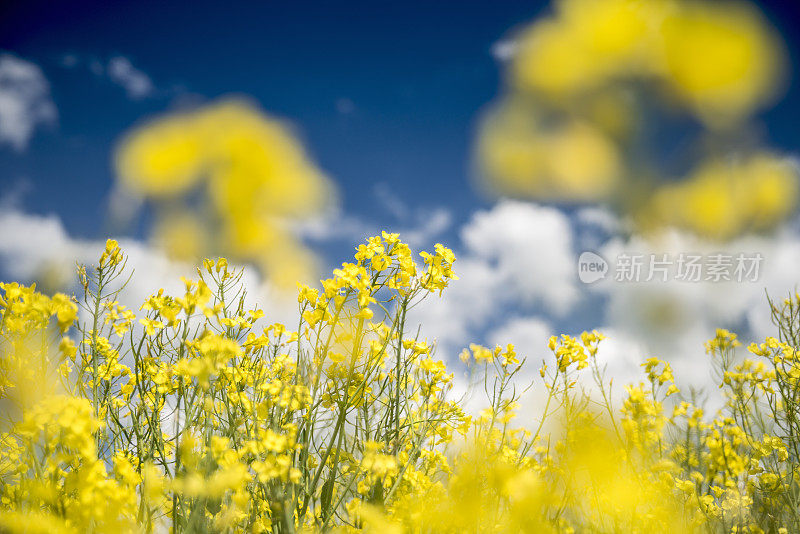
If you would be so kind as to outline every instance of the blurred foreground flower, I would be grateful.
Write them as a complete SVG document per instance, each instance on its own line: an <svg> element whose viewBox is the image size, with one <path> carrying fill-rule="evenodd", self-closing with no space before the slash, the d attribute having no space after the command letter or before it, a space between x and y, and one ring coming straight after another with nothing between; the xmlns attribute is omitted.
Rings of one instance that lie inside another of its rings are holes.
<svg viewBox="0 0 800 534"><path fill-rule="evenodd" d="M245 101L228 100L190 112L176 113L153 121L133 130L119 145L116 156L117 179L126 191L154 201L159 211L154 235L168 251L181 258L196 259L210 252L223 252L239 259L256 263L276 282L285 285L311 276L315 257L292 235L290 222L317 214L331 204L334 191L331 183L311 161L287 128Z"/></svg>
<svg viewBox="0 0 800 534"><path fill-rule="evenodd" d="M565 202L609 202L625 215L632 214L650 231L672 223L711 238L728 238L750 230L767 231L791 214L796 205L797 171L778 155L766 154L751 140L747 120L773 100L782 86L784 59L783 45L762 15L752 5L738 2L603 0L556 0L554 13L535 22L516 37L513 56L507 70L508 92L483 121L478 142L479 169L492 193L539 200ZM670 181L673 165L694 167L680 184ZM672 154L665 141L679 140L691 153ZM717 162L745 160L730 166Z"/></svg>
<svg viewBox="0 0 800 534"><path fill-rule="evenodd" d="M76 318L78 309L73 299L64 294L58 293L51 298L36 292L36 287L0 282L0 328L0 405L2 413L0 417L0 428L6 427L9 418L19 414L42 399L60 393L60 376L68 367L68 358L74 357L75 347L70 338L64 336Z"/></svg>

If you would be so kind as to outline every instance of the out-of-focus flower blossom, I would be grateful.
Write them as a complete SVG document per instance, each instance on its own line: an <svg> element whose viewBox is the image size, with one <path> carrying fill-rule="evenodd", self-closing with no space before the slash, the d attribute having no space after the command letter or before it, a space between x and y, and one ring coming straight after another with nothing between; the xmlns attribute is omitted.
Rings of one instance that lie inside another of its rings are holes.
<svg viewBox="0 0 800 534"><path fill-rule="evenodd" d="M660 70L658 32L658 27L672 3L659 0L644 2L633 0L564 0L556 4L556 14L536 22L525 31L519 40L519 52L511 67L512 82L519 90L543 93L550 98L559 99L577 97L625 75L638 76L654 74Z"/></svg>
<svg viewBox="0 0 800 534"><path fill-rule="evenodd" d="M477 147L479 170L490 192L529 199L564 202L608 202L625 216L633 214L651 230L661 225L677 225L711 237L726 239L751 230L766 231L785 219L794 209L798 177L779 156L740 156L741 145L758 154L752 139L743 139L747 121L774 98L782 85L784 53L781 41L757 9L747 3L674 0L555 0L553 13L535 21L515 38L514 54L508 66L506 94L482 122ZM665 138L679 137L696 146L684 181L675 185L663 163L667 151L662 144ZM706 163L718 160L720 153L748 161L736 164Z"/></svg>
<svg viewBox="0 0 800 534"><path fill-rule="evenodd" d="M727 239L747 231L763 231L771 228L791 213L797 205L798 190L796 165L783 158L767 153L759 153L742 159L730 160L715 159L704 163L689 178L677 183L664 186L658 190L641 217L646 226L670 225L683 228L707 237Z"/></svg>
<svg viewBox="0 0 800 534"><path fill-rule="evenodd" d="M293 284L297 278L306 278L313 263L313 255L295 238L290 229L291 221L317 214L331 204L334 192L331 183L312 162L287 127L243 100L228 100L189 112L178 113L158 119L135 129L123 139L117 150L116 165L120 184L130 192L154 200L161 210L156 228L157 239L173 254L186 258L197 258L199 254L211 252L201 248L202 244L243 260L253 261L281 283Z"/></svg>
<svg viewBox="0 0 800 534"><path fill-rule="evenodd" d="M127 188L147 196L162 197L181 194L200 180L206 163L202 138L190 113L183 113L153 122L135 131L125 139L118 151L116 163L119 179Z"/></svg>
<svg viewBox="0 0 800 534"><path fill-rule="evenodd" d="M667 81L703 121L714 126L722 126L744 119L771 99L781 84L782 51L780 42L758 11L750 4L721 2L687 2L665 19L662 30Z"/></svg>
<svg viewBox="0 0 800 534"><path fill-rule="evenodd" d="M483 172L493 177L492 187L501 193L526 198L574 201L603 200L615 189L620 173L620 159L614 142L599 129L586 121L572 120L549 124L523 103L509 102L487 121L479 144L479 154Z"/></svg>

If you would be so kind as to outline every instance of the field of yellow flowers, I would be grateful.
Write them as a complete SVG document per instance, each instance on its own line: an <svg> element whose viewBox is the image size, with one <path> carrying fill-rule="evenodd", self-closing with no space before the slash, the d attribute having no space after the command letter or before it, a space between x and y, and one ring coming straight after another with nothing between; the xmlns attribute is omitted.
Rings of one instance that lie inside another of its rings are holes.
<svg viewBox="0 0 800 534"><path fill-rule="evenodd" d="M440 295L454 279L454 254L442 245L418 258L396 235L385 233L359 245L355 257L317 287L298 286L299 324L263 326L264 310L243 308L245 288L225 259L206 260L181 295L152 294L135 313L115 300L128 278L125 252L111 239L97 264L77 270L84 293L78 300L60 293L48 298L31 286L0 284L0 396L4 413L0 467L0 527L9 532L698 532L797 532L800 488L800 354L800 297L772 306L778 336L749 347L750 358L736 359L737 335L721 330L705 347L717 370L727 404L713 419L677 389L669 364L654 358L643 363L642 382L629 386L622 406L611 405L610 386L594 358L603 336L597 332L551 338L537 387L548 392L537 421L517 421L519 390L513 380L524 364L513 348L472 346L460 356L484 383L488 407L478 414L466 414L452 392L452 377L429 341L415 336L405 313L424 297ZM576 381L580 374L592 375L601 394L590 396ZM77 321L80 306L89 320Z"/></svg>
<svg viewBox="0 0 800 534"><path fill-rule="evenodd" d="M115 161L117 186L127 194L152 203L155 241L177 258L199 262L196 279L184 279L185 291L171 295L155 288L139 309L130 309L119 302L131 278L126 252L111 238L97 261L77 268L78 295L45 295L34 286L0 282L0 532L83 533L301 532L441 533L800 533L800 294L769 302L775 333L761 343L742 348L736 334L721 329L705 344L724 406L709 414L695 391L682 391L669 363L650 357L641 366L641 381L626 385L620 403L596 356L605 336L596 331L551 337L534 384L521 383L528 360L542 354L516 354L515 347L471 345L459 355L486 408L470 414L434 339L421 338L407 313L424 299L438 298L458 281L453 250L437 243L432 251L416 252L391 232L358 243L354 257L316 287L297 283L297 324L274 323L268 310L248 307L243 273L233 262L250 262L293 292L297 280L311 280L315 255L291 231L290 222L324 211L335 201L333 183L310 160L285 127L244 100L225 100L160 118L132 131L120 142ZM758 12L747 4L654 0L562 0L553 12L520 34L503 93L482 124L476 148L486 186L497 194L541 201L607 202L642 233L677 228L720 241L752 231L766 233L796 210L797 172L783 157L753 143L743 151L735 133L774 97L782 73L782 47ZM668 176L644 156L644 119L656 113L683 113L698 123L704 148L682 177ZM535 417L523 420L517 415L525 388L541 392Z"/></svg>

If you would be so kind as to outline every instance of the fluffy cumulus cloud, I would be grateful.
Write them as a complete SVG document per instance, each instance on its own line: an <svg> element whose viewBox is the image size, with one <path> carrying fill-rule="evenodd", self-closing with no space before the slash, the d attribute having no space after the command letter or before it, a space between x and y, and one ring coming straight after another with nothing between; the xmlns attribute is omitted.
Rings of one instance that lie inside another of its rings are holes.
<svg viewBox="0 0 800 534"><path fill-rule="evenodd" d="M27 214L5 205L0 210L0 226L3 230L0 234L0 265L5 276L14 280L28 280L38 276L51 269L60 271L65 265L70 267L72 262L87 262L94 251L91 242L69 238L59 218L55 216L42 216Z"/></svg>
<svg viewBox="0 0 800 534"><path fill-rule="evenodd" d="M549 339L555 333L551 324L543 318L538 316L513 316L487 334L487 341L490 346L500 345L504 348L507 344L512 343L520 360L526 359L522 373L519 377L526 385L536 380L541 363L549 353L547 347Z"/></svg>
<svg viewBox="0 0 800 534"><path fill-rule="evenodd" d="M639 357L656 356L671 361L677 376L685 385L703 386L708 384L711 363L705 353L703 342L714 336L715 328L722 327L737 331L746 343L775 334L765 294L781 298L794 291L798 283L796 266L800 260L800 236L791 223L772 236L747 236L727 243L709 242L679 231L667 231L659 237L646 239L640 236L610 239L600 250L600 254L609 261L611 268L607 278L587 288L604 296L606 300L604 327L625 341ZM691 276L686 266L691 257L701 257L702 268L698 280ZM642 267L638 280L620 280L630 273L631 258L638 258ZM726 263L725 274L718 279L711 266L720 261ZM737 275L736 269L741 255L745 269ZM653 265L658 272L649 280Z"/></svg>
<svg viewBox="0 0 800 534"><path fill-rule="evenodd" d="M554 208L513 201L503 201L490 210L476 213L468 224L461 230L461 237L468 255L493 267L497 279L499 296L518 299L523 303L540 303L553 313L562 315L570 309L578 295L575 279L575 260L570 222L564 213Z"/></svg>
<svg viewBox="0 0 800 534"><path fill-rule="evenodd" d="M458 259L455 268L460 279L452 283L440 299L430 298L411 313L412 324L421 323L425 334L437 339L440 349L448 359L470 341L502 341L491 332L512 332L514 336L501 342L529 343L534 346L533 338L541 337L540 323L532 334L521 335L521 331L532 322L509 323L515 312L531 314L531 310L538 310L545 315L559 317L565 315L575 303L579 295L576 278L571 225L568 217L561 210L515 201L501 201L490 209L476 212L460 230L460 243L450 244L456 251Z"/></svg>
<svg viewBox="0 0 800 534"><path fill-rule="evenodd" d="M800 233L793 222L771 236L748 236L724 244L702 240L685 232L669 231L657 238L623 234L624 224L602 210L579 210L570 216L558 209L504 200L490 209L475 213L460 230L460 242L450 244L459 256L454 269L461 279L452 283L441 299L429 298L410 315L411 325L421 324L424 335L437 339L440 356L456 366L459 349L474 341L492 345L513 342L532 365L525 379L547 353L546 344L549 335L563 332L576 334L585 329L598 329L606 335L597 359L615 381L617 394L623 394L621 385L643 379L640 364L651 355L671 361L680 385L704 388L713 397L711 362L704 349L704 342L712 337L719 326L737 331L745 344L775 334L764 292L779 299L798 288L796 265L800 264ZM577 280L577 255L589 246L609 262L610 269L604 280L588 285ZM679 281L676 263L680 256L701 256L705 265L700 281ZM621 257L636 256L643 260L640 281L616 280ZM714 280L707 267L719 255L733 260L729 279ZM757 269L736 280L736 258L741 254L750 259L760 257ZM648 280L650 258L662 259L670 260L665 281L659 273Z"/></svg>
<svg viewBox="0 0 800 534"><path fill-rule="evenodd" d="M25 150L37 127L41 125L52 124L57 118L56 108L51 99L49 84L42 71L37 65L10 54L0 54L0 145L5 144L18 151Z"/></svg>

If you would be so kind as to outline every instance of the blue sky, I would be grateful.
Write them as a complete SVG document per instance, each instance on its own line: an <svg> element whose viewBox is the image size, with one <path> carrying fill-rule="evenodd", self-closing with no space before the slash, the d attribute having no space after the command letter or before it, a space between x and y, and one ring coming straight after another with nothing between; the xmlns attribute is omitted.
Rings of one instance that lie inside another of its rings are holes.
<svg viewBox="0 0 800 534"><path fill-rule="evenodd" d="M497 95L501 85L498 62L490 54L493 43L546 9L545 2L245 2L193 2L190 9L183 3L136 1L67 3L31 1L6 6L0 16L0 50L9 51L40 66L49 82L59 118L56 127L37 133L24 154L0 147L0 182L6 187L24 179L30 186L23 205L28 211L60 213L70 233L94 237L102 230L104 203L111 181L110 154L114 142L124 130L141 119L184 104L232 93L250 95L268 111L292 122L316 160L341 185L345 209L375 217L379 224L393 224L375 198L374 185L384 181L404 202L450 206L457 221L483 203L470 185L470 149L479 112ZM763 132L773 147L794 150L800 106L797 84L793 83L782 102L764 116ZM117 55L126 58L152 81L154 90L147 98L129 99L122 88L89 72L91 61L104 64ZM793 53L796 44L797 7L775 1L761 4L788 39ZM81 64L65 69L64 57L77 57Z"/></svg>
<svg viewBox="0 0 800 534"><path fill-rule="evenodd" d="M468 182L473 125L481 110L499 91L499 70L490 48L508 29L528 20L543 8L532 2L437 4L311 2L194 3L190 10L182 4L131 2L65 4L54 9L34 2L9 10L0 27L0 48L40 65L49 81L59 115L57 130L38 134L25 154L0 151L3 182L26 178L33 187L24 203L27 209L62 213L69 231L85 235L95 234L110 181L110 150L115 139L135 121L186 102L201 101L232 93L250 95L268 111L292 122L318 163L342 186L344 208L382 217L375 203L374 184L385 181L400 198L429 205L447 203L456 214L469 212L479 200ZM131 101L122 88L91 75L87 61L104 62L117 55L126 57L151 79L156 89L151 97ZM84 64L67 69L62 66L65 55L78 56Z"/></svg>
<svg viewBox="0 0 800 534"><path fill-rule="evenodd" d="M607 326L628 341L627 351L648 335L635 320L640 306L665 298L680 311L701 308L698 334L685 342L694 343L719 323L759 330L747 307L763 300L763 285L717 307L707 303L718 290L682 292L669 287L637 293L631 288L594 291L574 284L574 254L588 244L609 251L640 246L635 240L611 240L612 230L597 224L605 215L529 204L500 203L481 197L472 184L471 157L476 125L483 111L502 92L501 65L492 53L493 45L547 9L546 2L209 2L177 3L126 0L111 2L20 2L0 8L0 51L36 66L47 83L57 119L42 121L22 147L0 142L0 200L13 197L15 209L30 216L54 214L72 243L102 239L109 233L107 207L112 182L111 155L115 140L132 125L163 112L233 94L247 95L269 112L290 122L315 160L340 186L343 214L392 230L423 225L445 211L449 220L437 230L436 239L453 246L460 254L464 280L446 309L423 316L458 344L467 332L487 340L518 336L537 344L545 331ZM800 110L800 83L793 76L782 99L755 121L754 130L770 147L796 156ZM790 229L772 240L730 245L775 252L774 268L763 284L780 293L796 281L792 268L800 262L800 234ZM796 73L799 11L795 3L773 0L759 4L785 38ZM0 276L21 276L24 261L15 256L26 243L3 247L13 231L8 222L0 237ZM334 243L318 243L332 265L347 259L355 242L342 238ZM498 241L508 244L509 251L480 252ZM618 314L627 307L632 320L622 325ZM141 226L129 230L131 238L143 238ZM559 310L556 294L572 304ZM494 285L483 282L495 274L501 281ZM667 338L677 334L667 329L657 333ZM51 234L43 225L44 248ZM485 310L469 318L464 311ZM539 272L530 263L545 264Z"/></svg>

